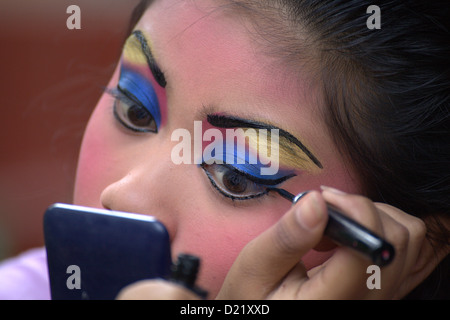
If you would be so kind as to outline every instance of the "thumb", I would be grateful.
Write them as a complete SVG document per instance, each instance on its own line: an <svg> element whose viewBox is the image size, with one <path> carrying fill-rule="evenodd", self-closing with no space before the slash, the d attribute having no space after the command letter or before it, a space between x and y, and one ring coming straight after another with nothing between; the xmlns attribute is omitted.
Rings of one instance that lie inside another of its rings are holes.
<svg viewBox="0 0 450 320"><path fill-rule="evenodd" d="M308 251L318 244L322 237L328 217L325 202L320 193L313 191L305 196L294 206L274 225L246 245L232 266L218 295L217 299L264 299L299 262ZM303 270L305 278L307 270Z"/></svg>
<svg viewBox="0 0 450 320"><path fill-rule="evenodd" d="M179 285L172 282L159 279L154 279L150 280L141 280L127 286L121 290L116 298L118 300L199 300L200 298L191 291Z"/></svg>

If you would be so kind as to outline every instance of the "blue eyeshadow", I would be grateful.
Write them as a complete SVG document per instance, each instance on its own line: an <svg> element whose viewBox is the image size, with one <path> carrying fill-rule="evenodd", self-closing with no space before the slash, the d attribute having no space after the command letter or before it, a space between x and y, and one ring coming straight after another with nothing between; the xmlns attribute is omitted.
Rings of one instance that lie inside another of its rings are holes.
<svg viewBox="0 0 450 320"><path fill-rule="evenodd" d="M260 162L259 159L251 159L249 153L248 148L238 148L235 144L233 148L229 145L227 149L227 143L223 143L223 152L214 152L214 154L208 155L203 154L203 163L210 164L215 163L220 164L224 164L229 167L234 169L243 174L248 178L256 183L273 185L273 181L280 181L280 183L295 175L293 170L283 170L279 168L276 174L270 175L261 175L261 168L269 166Z"/></svg>
<svg viewBox="0 0 450 320"><path fill-rule="evenodd" d="M159 103L157 95L150 81L143 76L136 72L126 67L122 66L118 86L134 96L150 113L153 117L155 121L158 128L160 128L161 122L161 115Z"/></svg>

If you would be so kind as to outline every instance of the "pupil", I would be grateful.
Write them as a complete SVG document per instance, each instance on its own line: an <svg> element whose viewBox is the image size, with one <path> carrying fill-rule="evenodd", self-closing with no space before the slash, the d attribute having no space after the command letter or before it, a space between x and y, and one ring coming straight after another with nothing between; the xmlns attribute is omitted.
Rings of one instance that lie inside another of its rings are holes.
<svg viewBox="0 0 450 320"><path fill-rule="evenodd" d="M134 125L142 127L147 126L149 125L152 119L149 115L148 112L141 107L137 105L132 105L128 110L127 115L129 119Z"/></svg>
<svg viewBox="0 0 450 320"><path fill-rule="evenodd" d="M245 191L247 187L247 183L245 178L238 174L232 171L228 171L228 172L224 174L223 179L224 186L231 191L235 193L241 193Z"/></svg>

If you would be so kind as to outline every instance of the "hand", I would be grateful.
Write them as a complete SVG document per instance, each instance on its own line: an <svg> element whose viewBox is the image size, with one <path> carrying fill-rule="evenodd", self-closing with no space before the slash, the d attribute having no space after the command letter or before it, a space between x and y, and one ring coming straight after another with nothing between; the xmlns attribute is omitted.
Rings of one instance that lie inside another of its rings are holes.
<svg viewBox="0 0 450 320"><path fill-rule="evenodd" d="M121 300L197 300L201 298L191 291L181 286L171 282L162 280L142 280L126 287L120 291L116 299Z"/></svg>
<svg viewBox="0 0 450 320"><path fill-rule="evenodd" d="M324 188L322 194L318 192L309 193L287 212L280 221L247 245L242 251L230 270L217 299L385 299L402 298L427 277L441 260L434 258L433 249L425 238L426 228L423 221L386 204L374 203L365 197L347 194L330 188ZM381 268L381 289L368 290L366 282L369 276L366 272L371 262L345 247L338 247L330 258L323 264L307 271L301 262L301 258L321 241L328 217L325 201L329 202L358 222L390 241L396 249L396 255L393 262L388 266Z"/></svg>

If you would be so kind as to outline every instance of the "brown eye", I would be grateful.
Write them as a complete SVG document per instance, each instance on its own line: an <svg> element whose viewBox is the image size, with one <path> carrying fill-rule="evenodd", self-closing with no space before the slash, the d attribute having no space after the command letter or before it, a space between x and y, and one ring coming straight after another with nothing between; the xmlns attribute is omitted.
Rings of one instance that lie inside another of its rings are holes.
<svg viewBox="0 0 450 320"><path fill-rule="evenodd" d="M233 171L230 170L224 174L222 180L224 186L230 191L234 193L240 194L247 190L247 179L241 175Z"/></svg>
<svg viewBox="0 0 450 320"><path fill-rule="evenodd" d="M141 107L137 105L133 105L128 108L127 113L128 118L130 122L134 125L138 127L145 127L150 125L153 119L153 118L149 113L149 112L142 107Z"/></svg>
<svg viewBox="0 0 450 320"><path fill-rule="evenodd" d="M268 193L268 189L264 186L256 183L250 180L234 170L226 166L217 164L204 164L200 165L205 172L211 183L219 192L225 196L234 200L246 200L262 196Z"/></svg>
<svg viewBox="0 0 450 320"><path fill-rule="evenodd" d="M114 114L117 120L123 125L127 128L133 131L140 132L157 132L157 127L156 122L153 117L147 109L134 102L129 99L121 99L117 98L115 102L114 107Z"/></svg>

